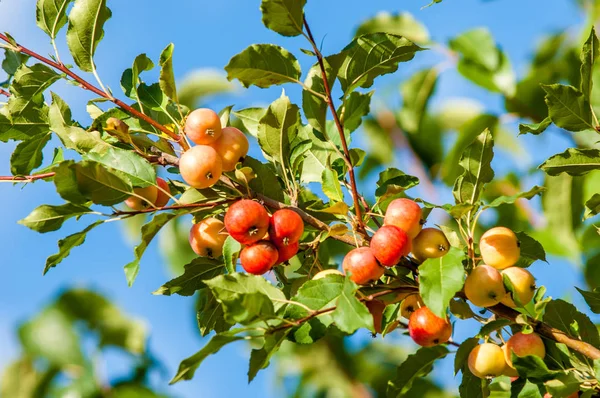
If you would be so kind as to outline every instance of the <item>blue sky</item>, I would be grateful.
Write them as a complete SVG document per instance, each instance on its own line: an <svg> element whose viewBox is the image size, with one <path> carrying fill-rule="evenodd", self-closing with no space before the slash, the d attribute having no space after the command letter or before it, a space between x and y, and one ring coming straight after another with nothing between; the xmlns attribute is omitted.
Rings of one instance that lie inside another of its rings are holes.
<svg viewBox="0 0 600 398"><path fill-rule="evenodd" d="M96 288L107 295L130 314L146 319L151 330L151 347L159 358L165 362L168 374L156 383L163 385L174 372L180 360L192 354L205 343L198 338L191 298L154 296L150 293L170 278L154 244L143 259L140 275L132 288L127 287L121 267L132 259L132 248L116 222L105 225L90 234L84 246L76 249L68 259L43 277L42 270L46 256L55 253L57 240L84 227L72 221L62 231L41 235L15 223L41 203L61 203L51 184L37 183L25 187L2 184L0 199L0 237L5 246L0 264L3 286L0 292L0 369L18 354L15 325L34 313L62 288L75 285ZM282 38L262 25L258 0L183 0L167 3L156 0L108 1L114 17L107 23L105 38L98 48L96 60L101 79L116 93L120 93L119 82L122 71L130 66L136 54L146 53L155 60L169 42L175 42L175 71L178 79L198 68L221 70L231 57L252 43L271 42L284 46L298 55L305 71L314 61L297 50L308 47L302 38ZM409 11L429 29L433 40L444 42L452 36L471 28L485 25L508 54L518 75L524 75L527 58L544 35L583 22L583 16L570 0L545 0L445 1L432 7L420 10L427 0L337 0L323 1L311 0L305 9L317 41L322 41L324 54L336 52L349 42L356 25L381 10ZM246 382L248 347L235 345L206 361L193 381L176 385L171 391L182 397L208 396L225 397L242 392L249 396L275 396L273 372L263 371L249 387ZM21 43L43 54L52 51L47 38L35 25L35 0L0 0L0 31L8 31ZM434 102L435 107L452 98L473 97L491 111L502 111L502 99L466 82L451 69L442 74ZM552 261L550 265L536 264L532 270L554 297L574 294L573 283L579 279L567 263ZM378 97L380 101L398 101L396 93L399 82L420 67L440 62L440 55L430 52L417 55L415 61L401 67L398 73L380 79L374 87L387 95ZM235 103L237 108L269 103L279 96L281 88L240 90L233 95L215 98L209 105L215 109ZM57 85L52 88L71 104L75 116L85 124L89 122L84 102L93 97L77 88ZM550 134L521 167L526 168L533 166L565 144L557 135ZM13 143L0 145L0 174L9 175L9 155L14 147ZM61 35L58 48L64 58L68 52ZM297 102L299 92L296 88L285 89ZM109 353L109 364L117 369L122 368ZM448 370L443 382L454 385ZM467 332L468 326L458 332L457 341ZM531 139L520 139L530 149ZM513 160L505 155L499 159Z"/></svg>

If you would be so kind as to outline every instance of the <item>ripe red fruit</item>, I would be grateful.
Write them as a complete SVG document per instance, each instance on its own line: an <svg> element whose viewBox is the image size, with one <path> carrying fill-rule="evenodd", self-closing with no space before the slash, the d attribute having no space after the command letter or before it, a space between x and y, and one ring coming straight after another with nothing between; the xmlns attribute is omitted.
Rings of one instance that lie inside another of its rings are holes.
<svg viewBox="0 0 600 398"><path fill-rule="evenodd" d="M371 250L379 262L383 265L389 267L396 265L403 256L407 256L411 250L411 242L406 232L392 225L384 225L374 234L370 243Z"/></svg>
<svg viewBox="0 0 600 398"><path fill-rule="evenodd" d="M443 319L435 315L428 307L423 306L412 313L409 319L408 327L411 338L419 345L424 347L428 347L447 342L450 339L452 331L452 327L450 323L447 319Z"/></svg>
<svg viewBox="0 0 600 398"><path fill-rule="evenodd" d="M217 113L210 109L204 108L200 108L191 112L186 119L184 131L188 138L196 144L201 145L208 145L216 141L221 136L222 132L221 122Z"/></svg>
<svg viewBox="0 0 600 398"><path fill-rule="evenodd" d="M534 355L543 359L546 353L545 346L541 337L536 333L525 334L521 332L517 332L506 343L504 352L507 365L514 369L512 359L512 351L518 356L521 357L529 355Z"/></svg>
<svg viewBox="0 0 600 398"><path fill-rule="evenodd" d="M241 265L246 272L257 275L261 275L269 271L277 262L279 255L276 247L271 242L265 241L260 241L242 249L240 256Z"/></svg>
<svg viewBox="0 0 600 398"><path fill-rule="evenodd" d="M359 247L361 248L356 248L347 253L343 261L342 267L346 273L350 273L350 279L358 284L365 284L369 282L378 280L384 274L384 268L380 266L370 248L366 247Z"/></svg>
<svg viewBox="0 0 600 398"><path fill-rule="evenodd" d="M278 251L279 253L279 257L277 263L283 263L294 257L297 253L299 249L299 242L294 242L287 245L281 246L277 246Z"/></svg>
<svg viewBox="0 0 600 398"><path fill-rule="evenodd" d="M156 182L158 186L157 193L157 198L155 204L156 207L163 207L169 202L170 198L170 196L166 194L169 193L170 195L170 189L167 183L163 178L157 177L157 181Z"/></svg>
<svg viewBox="0 0 600 398"><path fill-rule="evenodd" d="M190 245L194 252L200 256L216 258L222 255L223 246L227 236L223 222L215 218L208 218L194 225L190 228L189 241Z"/></svg>
<svg viewBox="0 0 600 398"><path fill-rule="evenodd" d="M269 237L271 241L275 243L278 247L287 245L299 241L304 231L304 225L301 217L295 211L287 209L283 209L275 212L270 219L269 230Z"/></svg>
<svg viewBox="0 0 600 398"><path fill-rule="evenodd" d="M201 189L209 187L213 185L218 181L222 174L222 160L215 150L211 147L203 145L198 145L184 152L180 159L179 168L182 178L191 186L195 188Z"/></svg>
<svg viewBox="0 0 600 398"><path fill-rule="evenodd" d="M237 163L239 162L247 155L249 147L249 142L245 135L238 129L234 127L224 127L222 131L221 137L209 145L214 148L221 157L223 162L223 171L233 171Z"/></svg>
<svg viewBox="0 0 600 398"><path fill-rule="evenodd" d="M406 198L400 198L392 201L387 208L384 220L384 225L393 225L405 231L410 238L413 239L418 235L422 228L422 211L419 205L415 202Z"/></svg>
<svg viewBox="0 0 600 398"><path fill-rule="evenodd" d="M232 204L227 211L224 220L225 226L228 232L234 239L243 244L250 244L261 240L267 232L269 225L269 215L263 206L257 202L247 199L243 199Z"/></svg>

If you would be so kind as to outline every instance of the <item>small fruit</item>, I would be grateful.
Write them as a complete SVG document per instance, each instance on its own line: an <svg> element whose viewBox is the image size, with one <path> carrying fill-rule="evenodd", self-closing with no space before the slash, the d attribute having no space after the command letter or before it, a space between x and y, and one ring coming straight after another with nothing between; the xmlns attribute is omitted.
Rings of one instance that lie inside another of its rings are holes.
<svg viewBox="0 0 600 398"><path fill-rule="evenodd" d="M337 269L325 269L327 270L323 270L314 275L312 279L315 280L321 279L324 278L329 275L339 275L344 276L344 274L340 271Z"/></svg>
<svg viewBox="0 0 600 398"><path fill-rule="evenodd" d="M185 124L184 131L188 138L196 144L201 145L208 145L213 143L221 136L222 132L221 122L217 113L210 109L205 108L201 108L193 111L187 116Z"/></svg>
<svg viewBox="0 0 600 398"><path fill-rule="evenodd" d="M147 208L155 203L157 199L158 191L156 186L150 186L143 188L134 188L134 193L138 196L131 196L125 200L125 204L133 210L143 210Z"/></svg>
<svg viewBox="0 0 600 398"><path fill-rule="evenodd" d="M198 145L184 152L180 159L179 168L182 178L191 186L198 189L202 189L212 186L218 181L222 174L222 162L220 157L215 150L211 147L203 145Z"/></svg>
<svg viewBox="0 0 600 398"><path fill-rule="evenodd" d="M414 239L412 243L412 254L418 261L422 262L430 258L439 258L447 254L450 248L450 244L445 235L441 230L433 228L424 228Z"/></svg>
<svg viewBox="0 0 600 398"><path fill-rule="evenodd" d="M452 333L452 327L450 323L447 319L443 319L437 316L427 307L423 306L412 313L409 319L408 327L410 336L415 343L424 347L428 347L447 342L450 338Z"/></svg>
<svg viewBox="0 0 600 398"><path fill-rule="evenodd" d="M194 252L200 256L207 257L216 258L222 255L223 246L227 236L223 222L215 218L208 218L194 225L190 228L189 241L190 245Z"/></svg>
<svg viewBox="0 0 600 398"><path fill-rule="evenodd" d="M464 290L466 297L475 305L481 307L489 307L498 304L506 295L505 289L502 276L498 270L487 265L482 264L473 269L465 281Z"/></svg>
<svg viewBox="0 0 600 398"><path fill-rule="evenodd" d="M475 347L470 353L468 359L468 367L472 374L480 378L491 378L502 375L505 369L506 365L502 348L495 344L489 343L484 343Z"/></svg>
<svg viewBox="0 0 600 398"><path fill-rule="evenodd" d="M514 352L517 356L522 357L529 355L535 355L543 359L546 353L544 343L540 336L536 333L525 334L521 332L515 334L506 342L505 355L506 362L508 366L514 369L513 365L511 352Z"/></svg>
<svg viewBox="0 0 600 398"><path fill-rule="evenodd" d="M164 179L158 177L156 182L158 187L157 190L157 198L155 204L156 207L163 207L170 201L170 196L166 193L170 193L170 189L167 183Z"/></svg>
<svg viewBox="0 0 600 398"><path fill-rule="evenodd" d="M481 254L484 263L498 269L504 269L513 266L518 260L520 256L520 247L518 239L512 230L505 227L495 227L485 232L480 239L479 247Z"/></svg>
<svg viewBox="0 0 600 398"><path fill-rule="evenodd" d="M415 202L406 198L400 198L392 201L387 208L384 220L384 225L393 225L405 231L410 238L413 239L418 235L422 228L422 211L419 205Z"/></svg>
<svg viewBox="0 0 600 398"><path fill-rule="evenodd" d="M367 307L373 318L374 331L378 334L382 334L382 329L383 313L386 307L386 306L382 301L378 300L370 300L365 303Z"/></svg>
<svg viewBox="0 0 600 398"><path fill-rule="evenodd" d="M401 304L400 311L403 318L409 319L413 312L420 308L424 306L424 304L419 294L411 294L404 299Z"/></svg>
<svg viewBox="0 0 600 398"><path fill-rule="evenodd" d="M515 369L508 365L507 361L506 363L506 357L507 359L509 355L506 350L507 349L507 345L505 344L501 347L503 352L505 364L505 368L503 374L504 375L512 378L516 378L518 377L518 373Z"/></svg>
<svg viewBox="0 0 600 398"><path fill-rule="evenodd" d="M265 241L259 241L242 249L240 256L241 265L246 272L257 275L261 275L269 271L277 262L279 255L276 247L271 242Z"/></svg>
<svg viewBox="0 0 600 398"><path fill-rule="evenodd" d="M283 246L298 242L302 235L304 230L304 224L302 218L295 211L287 209L283 209L275 212L270 219L269 228L269 234L270 240L278 246Z"/></svg>
<svg viewBox="0 0 600 398"><path fill-rule="evenodd" d="M369 282L378 280L384 274L384 268L380 266L369 247L360 247L354 249L347 253L343 261L342 267L347 274L350 273L350 279L358 284L365 284Z"/></svg>
<svg viewBox="0 0 600 398"><path fill-rule="evenodd" d="M370 243L371 250L379 262L384 266L391 267L397 264L403 256L407 256L410 252L411 248L411 242L406 232L392 225L384 225L374 234Z"/></svg>
<svg viewBox="0 0 600 398"><path fill-rule="evenodd" d="M299 249L299 242L296 241L287 245L281 246L276 245L278 250L279 256L277 263L282 263L286 262L292 258L296 255Z"/></svg>
<svg viewBox="0 0 600 398"><path fill-rule="evenodd" d="M525 269L517 267L510 267L503 270L500 274L507 276L513 285L514 291L521 305L524 306L532 300L536 290L535 279L529 271ZM512 308L516 308L517 305L509 293L501 302L506 305Z"/></svg>
<svg viewBox="0 0 600 398"><path fill-rule="evenodd" d="M249 142L245 135L238 129L234 127L226 127L222 129L222 135L214 142L210 146L214 148L221 157L223 162L223 171L234 171L237 163L241 161L247 155L249 147Z"/></svg>
<svg viewBox="0 0 600 398"><path fill-rule="evenodd" d="M225 226L228 232L234 239L243 244L250 244L259 241L267 232L269 224L269 215L263 206L257 202L248 199L244 199L236 202L230 206L226 213L224 220Z"/></svg>

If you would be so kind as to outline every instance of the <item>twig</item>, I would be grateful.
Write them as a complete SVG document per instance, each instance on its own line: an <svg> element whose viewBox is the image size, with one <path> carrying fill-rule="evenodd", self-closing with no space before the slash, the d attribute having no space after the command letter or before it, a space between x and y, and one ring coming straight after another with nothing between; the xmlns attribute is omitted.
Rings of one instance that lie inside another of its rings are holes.
<svg viewBox="0 0 600 398"><path fill-rule="evenodd" d="M3 95L7 97L9 97L12 95L9 92L1 88L0 89L0 95Z"/></svg>
<svg viewBox="0 0 600 398"><path fill-rule="evenodd" d="M175 205L160 207L150 207L146 209L141 210L123 211L116 211L111 214L111 216L136 215L161 211L174 210L188 208L209 208L232 202L238 199L230 199L226 200L216 202L204 203L193 203L189 204Z"/></svg>
<svg viewBox="0 0 600 398"><path fill-rule="evenodd" d="M82 88L90 91L112 102L116 105L137 118L143 120L167 135L180 144L184 150L189 148L185 140L181 140L180 136L141 112L135 109L129 105L98 88L87 81L63 65L53 61L21 45L13 46L13 50L30 56L56 69L75 80ZM6 35L0 33L0 40L10 44L12 43Z"/></svg>
<svg viewBox="0 0 600 398"><path fill-rule="evenodd" d="M34 175L22 176L0 176L0 181L19 182L32 182L39 179L49 178L54 176L56 172L50 172L46 173Z"/></svg>

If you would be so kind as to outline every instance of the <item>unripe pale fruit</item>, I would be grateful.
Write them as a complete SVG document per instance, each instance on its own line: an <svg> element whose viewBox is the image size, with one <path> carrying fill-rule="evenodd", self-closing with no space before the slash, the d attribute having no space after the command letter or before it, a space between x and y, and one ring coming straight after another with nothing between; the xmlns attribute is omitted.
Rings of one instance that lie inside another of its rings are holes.
<svg viewBox="0 0 600 398"><path fill-rule="evenodd" d="M518 239L513 231L504 227L495 227L485 232L480 239L479 247L481 254L484 263L498 269L504 269L513 266L518 260L520 256L520 247Z"/></svg>
<svg viewBox="0 0 600 398"><path fill-rule="evenodd" d="M267 232L269 224L269 216L265 208L257 202L248 199L244 199L236 202L230 206L226 213L224 220L225 226L228 232L234 239L243 244L250 244L261 240Z"/></svg>
<svg viewBox="0 0 600 398"><path fill-rule="evenodd" d="M221 136L222 132L221 122L217 113L210 109L205 108L201 108L193 111L187 116L185 124L184 131L187 137L196 144L201 145L208 145L213 143Z"/></svg>
<svg viewBox="0 0 600 398"><path fill-rule="evenodd" d="M379 279L384 274L384 268L380 266L369 247L360 247L352 250L344 256L342 267L347 274L350 273L350 279L358 284L365 284Z"/></svg>
<svg viewBox="0 0 600 398"><path fill-rule="evenodd" d="M498 304L506 295L506 291L503 282L502 276L498 270L487 265L479 265L473 269L465 281L464 290L466 297L475 305L481 307L489 307Z"/></svg>
<svg viewBox="0 0 600 398"><path fill-rule="evenodd" d="M468 360L468 367L472 374L480 378L491 378L502 375L506 366L503 350L498 345L490 343L483 343L474 348L469 355Z"/></svg>
<svg viewBox="0 0 600 398"><path fill-rule="evenodd" d="M223 244L228 236L223 222L215 218L208 218L192 226L189 236L189 243L194 252L200 256L207 257L216 258L222 255Z"/></svg>
<svg viewBox="0 0 600 398"><path fill-rule="evenodd" d="M409 319L408 327L409 333L415 343L424 347L428 347L447 342L450 338L452 333L452 327L450 323L447 319L443 319L435 315L428 307L423 306L412 313Z"/></svg>
<svg viewBox="0 0 600 398"><path fill-rule="evenodd" d="M382 334L382 327L383 313L386 307L385 303L379 300L372 300L365 302L366 306L373 317L373 321L374 329L377 334Z"/></svg>
<svg viewBox="0 0 600 398"><path fill-rule="evenodd" d="M344 274L340 271L336 269L327 269L322 271L321 271L314 275L312 279L315 280L321 279L324 278L329 275L337 275L344 276Z"/></svg>
<svg viewBox="0 0 600 398"><path fill-rule="evenodd" d="M220 157L215 150L211 147L203 145L198 145L184 152L180 159L179 168L182 177L186 183L195 188L200 189L206 188L212 186L218 181L222 174L222 162Z"/></svg>
<svg viewBox="0 0 600 398"><path fill-rule="evenodd" d="M510 367L514 369L511 356L511 351L514 352L517 356L522 357L529 355L535 355L543 359L545 356L546 350L543 341L540 336L536 333L525 334L521 332L515 334L506 342L505 355L506 362Z"/></svg>
<svg viewBox="0 0 600 398"><path fill-rule="evenodd" d="M502 275L506 275L512 283L514 289L514 293L518 298L518 299L523 307L532 300L536 290L535 279L529 271L525 269L517 267L511 267L504 269L501 273ZM518 306L508 293L501 302L506 305L512 308L516 308Z"/></svg>
<svg viewBox="0 0 600 398"><path fill-rule="evenodd" d="M506 363L506 358L510 356L509 355L506 350L507 349L507 345L505 344L501 347L503 352L505 364L505 368L503 372L503 375L513 378L518 378L518 373L515 369L508 365L507 361Z"/></svg>
<svg viewBox="0 0 600 398"><path fill-rule="evenodd" d="M156 182L158 186L157 191L157 198L155 204L156 207L163 207L168 203L170 199L169 195L166 193L170 193L170 189L167 183L163 178L157 177L157 181Z"/></svg>
<svg viewBox="0 0 600 398"><path fill-rule="evenodd" d="M384 225L374 234L370 243L371 250L379 262L384 266L391 267L397 264L403 256L407 256L411 250L411 241L405 231L392 225Z"/></svg>
<svg viewBox="0 0 600 398"><path fill-rule="evenodd" d="M242 249L240 256L240 261L242 266L246 272L257 275L261 275L269 271L276 263L279 257L279 254L276 247L271 242L265 241L259 241Z"/></svg>
<svg viewBox="0 0 600 398"><path fill-rule="evenodd" d="M418 261L422 262L430 258L438 258L447 254L450 248L450 244L445 235L441 230L433 228L424 228L415 238L412 242L412 254Z"/></svg>
<svg viewBox="0 0 600 398"><path fill-rule="evenodd" d="M287 209L283 209L275 212L270 219L269 228L269 239L278 246L283 246L298 242L304 231L304 224L301 217L295 211Z"/></svg>
<svg viewBox="0 0 600 398"><path fill-rule="evenodd" d="M424 304L419 294L411 294L404 299L401 304L400 311L403 318L409 319L413 312L420 308L424 306Z"/></svg>
<svg viewBox="0 0 600 398"><path fill-rule="evenodd" d="M279 257L277 263L283 263L294 257L297 253L299 249L299 242L296 241L287 245L280 246L276 245L279 255Z"/></svg>
<svg viewBox="0 0 600 398"><path fill-rule="evenodd" d="M155 203L157 199L158 191L156 186L149 186L144 188L134 188L134 193L139 196L131 196L125 200L125 204L133 210L142 210L147 208L151 205Z"/></svg>
<svg viewBox="0 0 600 398"><path fill-rule="evenodd" d="M415 202L409 199L404 198L400 198L392 201L387 208L384 220L384 225L393 225L405 231L411 240L413 239L418 235L422 228L422 211L419 205Z"/></svg>
<svg viewBox="0 0 600 398"><path fill-rule="evenodd" d="M249 143L244 133L243 133L238 129L234 127L226 127L222 129L221 137L209 145L214 148L219 155L221 156L223 164L223 171L227 172L235 170L236 164L242 160L247 155L249 148Z"/></svg>

